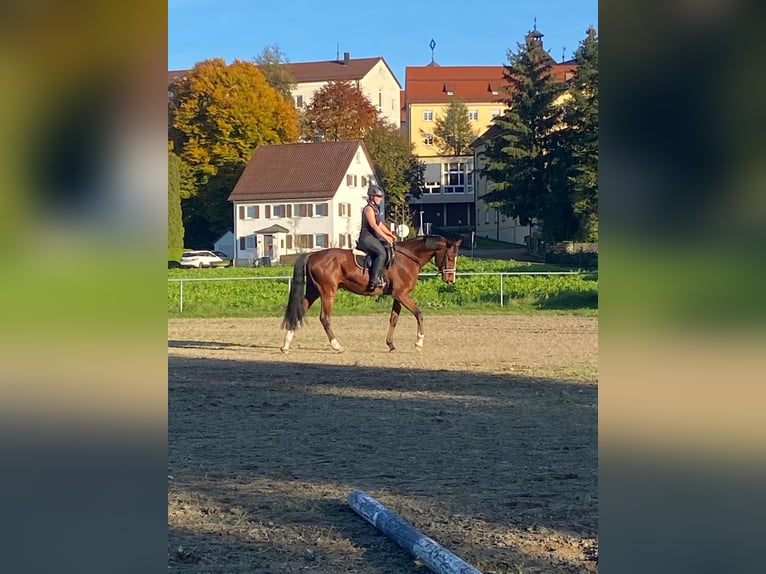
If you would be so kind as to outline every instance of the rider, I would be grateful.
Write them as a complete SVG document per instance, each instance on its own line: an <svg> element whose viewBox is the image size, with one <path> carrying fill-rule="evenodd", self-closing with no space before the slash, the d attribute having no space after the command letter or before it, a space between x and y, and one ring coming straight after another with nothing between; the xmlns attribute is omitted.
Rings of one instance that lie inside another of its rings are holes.
<svg viewBox="0 0 766 574"><path fill-rule="evenodd" d="M372 267L370 271L370 280L366 288L366 292L373 292L378 285L383 286L385 282L382 276L386 253L386 247L391 247L396 240L396 236L383 224L383 217L380 206L384 195L382 188L371 182L368 188L368 201L362 212L362 225L358 243L358 248L368 253L372 258Z"/></svg>

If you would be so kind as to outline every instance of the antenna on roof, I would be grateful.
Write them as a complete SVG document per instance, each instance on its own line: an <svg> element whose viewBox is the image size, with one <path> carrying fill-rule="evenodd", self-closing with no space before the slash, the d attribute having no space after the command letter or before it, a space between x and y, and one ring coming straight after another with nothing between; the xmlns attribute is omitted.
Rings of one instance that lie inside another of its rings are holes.
<svg viewBox="0 0 766 574"><path fill-rule="evenodd" d="M533 28L536 32L536 15L534 18L534 24Z"/></svg>
<svg viewBox="0 0 766 574"><path fill-rule="evenodd" d="M434 50L436 46L436 42L433 40L435 39L431 39L429 46L431 48L432 54L432 58L431 63L434 64Z"/></svg>
<svg viewBox="0 0 766 574"><path fill-rule="evenodd" d="M339 48L339 43L337 43L336 52L336 61L340 61Z"/></svg>
<svg viewBox="0 0 766 574"><path fill-rule="evenodd" d="M566 47L563 47L562 50L562 62L566 61L565 53L566 49Z"/></svg>

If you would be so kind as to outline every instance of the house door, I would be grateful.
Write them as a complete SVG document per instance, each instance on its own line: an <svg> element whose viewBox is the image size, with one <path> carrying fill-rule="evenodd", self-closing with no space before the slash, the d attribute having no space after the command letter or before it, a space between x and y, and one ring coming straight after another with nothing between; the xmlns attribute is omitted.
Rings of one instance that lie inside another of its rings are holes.
<svg viewBox="0 0 766 574"><path fill-rule="evenodd" d="M268 235L264 236L265 243L264 256L266 256L273 260L274 258L274 239L273 235Z"/></svg>

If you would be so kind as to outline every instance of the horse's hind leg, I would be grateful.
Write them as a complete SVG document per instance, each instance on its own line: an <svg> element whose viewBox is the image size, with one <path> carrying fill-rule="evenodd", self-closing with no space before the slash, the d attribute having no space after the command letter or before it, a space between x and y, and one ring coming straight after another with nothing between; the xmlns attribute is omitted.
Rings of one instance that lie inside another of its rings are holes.
<svg viewBox="0 0 766 574"><path fill-rule="evenodd" d="M314 291L310 289L304 298L302 303L304 308L304 314L309 309L319 295ZM289 329L286 333L283 345L279 350L283 353L288 353L290 345L294 336L294 331Z"/></svg>
<svg viewBox="0 0 766 574"><path fill-rule="evenodd" d="M394 300L390 317L390 323L386 339L386 342L388 346L390 351L395 351L395 346L393 342L393 336L395 328L397 324L402 305L398 300L394 299Z"/></svg>
<svg viewBox="0 0 766 574"><path fill-rule="evenodd" d="M334 292L332 295L321 296L322 306L320 314L320 321L326 333L331 346L333 350L339 353L346 351L338 342L334 335L331 326L331 317L335 296Z"/></svg>

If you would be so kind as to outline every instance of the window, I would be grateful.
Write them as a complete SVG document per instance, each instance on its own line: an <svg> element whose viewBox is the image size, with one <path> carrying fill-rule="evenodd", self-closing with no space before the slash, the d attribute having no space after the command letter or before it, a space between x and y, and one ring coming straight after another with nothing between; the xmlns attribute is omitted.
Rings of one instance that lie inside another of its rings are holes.
<svg viewBox="0 0 766 574"><path fill-rule="evenodd" d="M466 164L463 162L451 162L443 164L444 171L445 193L465 193L465 188Z"/></svg>
<svg viewBox="0 0 766 574"><path fill-rule="evenodd" d="M500 112L500 110L492 110L491 113L491 118L493 119L496 117L501 115Z"/></svg>
<svg viewBox="0 0 766 574"><path fill-rule="evenodd" d="M468 112L468 116L469 120L474 121L478 121L478 110L469 110Z"/></svg>
<svg viewBox="0 0 766 574"><path fill-rule="evenodd" d="M292 249L293 247L293 239L292 235L287 235L286 239L286 243L287 249Z"/></svg>
<svg viewBox="0 0 766 574"><path fill-rule="evenodd" d="M425 181L423 193L428 194L441 193L441 185L439 181Z"/></svg>
<svg viewBox="0 0 766 574"><path fill-rule="evenodd" d="M383 96L382 91L379 91L378 96L378 107L382 112L382 98Z"/></svg>
<svg viewBox="0 0 766 574"><path fill-rule="evenodd" d="M329 246L329 234L315 234L315 247L325 248Z"/></svg>
<svg viewBox="0 0 766 574"><path fill-rule="evenodd" d="M485 211L485 224L489 224L490 222L490 212L489 208L486 208Z"/></svg>
<svg viewBox="0 0 766 574"><path fill-rule="evenodd" d="M367 187L368 183L368 179L366 176L362 176L361 179L361 186L365 188Z"/></svg>
<svg viewBox="0 0 766 574"><path fill-rule="evenodd" d="M256 245L256 237L253 235L248 235L250 236L246 236L246 249L255 249Z"/></svg>
<svg viewBox="0 0 766 574"><path fill-rule="evenodd" d="M292 217L292 205L290 204L287 205L283 204L272 205L272 218L279 218Z"/></svg>
<svg viewBox="0 0 766 574"><path fill-rule="evenodd" d="M425 134L424 137L423 141L426 146L432 146L434 142L434 136L431 134Z"/></svg>
<svg viewBox="0 0 766 574"><path fill-rule="evenodd" d="M295 207L295 215L298 217L313 217L313 204L295 204L294 209Z"/></svg>
<svg viewBox="0 0 766 574"><path fill-rule="evenodd" d="M303 96L301 95L297 95L295 98L295 107L298 108L302 108L303 106Z"/></svg>
<svg viewBox="0 0 766 574"><path fill-rule="evenodd" d="M352 242L351 235L349 234L339 234L338 239L339 237L339 239L338 243L340 248L351 248L352 246Z"/></svg>
<svg viewBox="0 0 766 574"><path fill-rule="evenodd" d="M246 211L246 215L248 219L255 219L259 218L259 206L248 206Z"/></svg>
<svg viewBox="0 0 766 574"><path fill-rule="evenodd" d="M314 247L314 236L310 234L299 234L296 239L296 247L301 248L309 249Z"/></svg>
<svg viewBox="0 0 766 574"><path fill-rule="evenodd" d="M425 110L423 113L423 120L426 121L433 121L433 111L431 110Z"/></svg>
<svg viewBox="0 0 766 574"><path fill-rule="evenodd" d="M344 217L350 217L351 213L351 204L349 203L339 203L338 206L338 212L339 216Z"/></svg>
<svg viewBox="0 0 766 574"><path fill-rule="evenodd" d="M314 205L315 211L315 215L317 216L321 216L326 217L330 214L329 213L328 203L320 203Z"/></svg>
<svg viewBox="0 0 766 574"><path fill-rule="evenodd" d="M349 174L347 174L346 177L346 185L349 187L353 186L353 176Z"/></svg>

